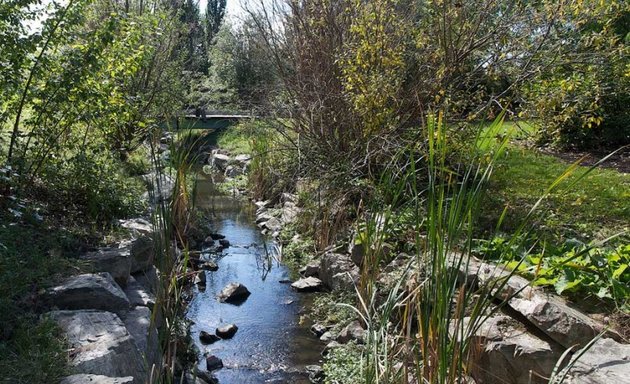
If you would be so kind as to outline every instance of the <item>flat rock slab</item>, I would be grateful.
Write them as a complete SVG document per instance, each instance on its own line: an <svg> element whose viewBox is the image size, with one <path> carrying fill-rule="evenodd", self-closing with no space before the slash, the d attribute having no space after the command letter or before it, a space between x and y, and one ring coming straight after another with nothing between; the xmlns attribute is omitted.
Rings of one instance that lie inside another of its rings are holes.
<svg viewBox="0 0 630 384"><path fill-rule="evenodd" d="M150 221L140 218L133 218L135 219L121 220L119 222L122 227L127 229L135 236L141 236L139 235L149 236L153 234L153 227Z"/></svg>
<svg viewBox="0 0 630 384"><path fill-rule="evenodd" d="M69 309L73 310L84 309L93 309L121 313L129 309L130 305L128 298L117 283L116 283L108 272L95 274L85 274L73 276L67 279L60 285L49 289L45 294L45 300L51 305L61 309Z"/></svg>
<svg viewBox="0 0 630 384"><path fill-rule="evenodd" d="M118 377L114 378L101 375L85 374L76 374L62 379L60 384L120 384L133 383L134 378L130 376L126 377Z"/></svg>
<svg viewBox="0 0 630 384"><path fill-rule="evenodd" d="M569 376L568 383L593 384L601 384L626 383L630 382L630 345L626 344L621 344L611 339L600 339L593 344L577 361L569 372Z"/></svg>
<svg viewBox="0 0 630 384"><path fill-rule="evenodd" d="M129 248L103 248L96 251L87 253L80 256L79 259L88 262L92 272L109 272L116 282L122 286L126 285L129 276L131 272L131 258Z"/></svg>
<svg viewBox="0 0 630 384"><path fill-rule="evenodd" d="M217 299L222 302L237 304L242 303L250 295L250 291L243 285L239 283L233 282L224 287L222 291L218 294Z"/></svg>
<svg viewBox="0 0 630 384"><path fill-rule="evenodd" d="M310 277L302 278L295 282L291 284L292 288L299 292L313 292L321 290L323 285L321 280L315 277L311 276Z"/></svg>
<svg viewBox="0 0 630 384"><path fill-rule="evenodd" d="M128 332L124 324L116 314L110 312L90 310L80 310L78 311L53 311L47 315L55 321L65 334L71 349L70 365L76 373L101 375L113 378L134 377L133 383L143 383L146 373L142 358L133 338Z"/></svg>

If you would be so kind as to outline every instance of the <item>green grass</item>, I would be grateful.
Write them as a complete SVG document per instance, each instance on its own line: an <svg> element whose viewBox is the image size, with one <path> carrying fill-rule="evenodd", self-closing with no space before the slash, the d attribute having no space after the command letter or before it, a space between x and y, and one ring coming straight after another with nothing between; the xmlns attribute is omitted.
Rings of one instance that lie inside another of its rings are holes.
<svg viewBox="0 0 630 384"><path fill-rule="evenodd" d="M630 216L630 175L607 169L597 169L570 188L565 187L575 178L587 171L589 167L578 167L574 175L565 182L544 204L548 210L536 228L538 234L551 236L559 241L569 238L576 238L587 241L604 238L619 232L629 230ZM487 230L491 229L504 208L508 206L508 215L501 230L508 232L519 224L521 219L554 180L566 170L569 164L555 157L538 153L533 150L515 147L511 147L508 152L500 161L491 180L491 184L483 205L483 214Z"/></svg>

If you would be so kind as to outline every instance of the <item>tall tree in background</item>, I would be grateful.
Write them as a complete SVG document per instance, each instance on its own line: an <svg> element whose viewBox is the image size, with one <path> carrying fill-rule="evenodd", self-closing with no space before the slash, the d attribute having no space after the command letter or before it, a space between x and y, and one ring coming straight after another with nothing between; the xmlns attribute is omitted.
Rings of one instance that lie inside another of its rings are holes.
<svg viewBox="0 0 630 384"><path fill-rule="evenodd" d="M219 31L222 22L224 18L227 0L208 0L207 4L206 13L206 37L208 46L212 45L212 41Z"/></svg>
<svg viewBox="0 0 630 384"><path fill-rule="evenodd" d="M184 38L182 42L184 46L180 49L184 52L184 69L193 72L207 73L208 66L204 30L201 20L198 0L183 0L179 7L180 20L183 25L182 33Z"/></svg>

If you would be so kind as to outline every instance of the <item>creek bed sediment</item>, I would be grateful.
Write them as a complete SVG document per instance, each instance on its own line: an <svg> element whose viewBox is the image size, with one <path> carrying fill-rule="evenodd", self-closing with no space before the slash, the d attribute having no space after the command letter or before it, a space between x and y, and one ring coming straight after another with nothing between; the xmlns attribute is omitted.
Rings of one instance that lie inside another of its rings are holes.
<svg viewBox="0 0 630 384"><path fill-rule="evenodd" d="M260 233L254 222L254 206L246 201L218 194L209 178L201 174L198 179L196 202L198 207L212 224L215 232L225 235L231 246L218 253L202 253L202 257L217 263L218 271L207 271L205 288L195 287L193 298L188 307L187 318L192 321L191 336L199 350L199 369L206 370L204 355L215 355L223 360L224 367L213 372L220 383L309 383L306 366L320 363L323 346L309 331L310 325L302 315L313 299L313 295L296 293L287 282L293 277L292 271L277 260L272 242ZM237 282L246 286L252 294L246 300L237 305L218 301L215 296L230 282ZM227 323L238 325L238 330L232 338L205 345L198 340L201 331L213 333L218 326Z"/></svg>

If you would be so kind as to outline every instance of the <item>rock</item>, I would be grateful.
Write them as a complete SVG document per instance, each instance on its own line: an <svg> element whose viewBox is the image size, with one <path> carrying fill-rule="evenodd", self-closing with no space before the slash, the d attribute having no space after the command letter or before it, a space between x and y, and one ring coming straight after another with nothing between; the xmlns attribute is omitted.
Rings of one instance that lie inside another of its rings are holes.
<svg viewBox="0 0 630 384"><path fill-rule="evenodd" d="M219 268L217 264L213 261L207 261L200 265L200 269L204 270L213 271L217 271Z"/></svg>
<svg viewBox="0 0 630 384"><path fill-rule="evenodd" d="M135 273L147 270L153 265L155 257L154 243L152 237L148 236L141 236L133 241L131 244L130 253L131 258L130 273Z"/></svg>
<svg viewBox="0 0 630 384"><path fill-rule="evenodd" d="M531 287L529 280L517 275L510 276L510 272L503 267L471 259L467 271L460 271L460 277L464 275L467 281L474 281L488 290L496 297L504 300L509 299L509 306L521 314L534 326L546 334L552 339L567 349L576 346L583 347L598 334L605 330L605 325L589 317L568 305L565 300L558 296L544 292L541 288ZM613 331L606 331L606 336L620 341L621 337Z"/></svg>
<svg viewBox="0 0 630 384"><path fill-rule="evenodd" d="M263 224L272 219L275 217L265 211L259 214L257 214L256 218L255 223L262 227L264 225Z"/></svg>
<svg viewBox="0 0 630 384"><path fill-rule="evenodd" d="M331 350L339 348L343 346L343 345L335 341L330 341L324 348L324 349L321 354L323 355L321 356L326 356Z"/></svg>
<svg viewBox="0 0 630 384"><path fill-rule="evenodd" d="M211 236L208 236L204 239L203 244L206 246L210 246L214 245L215 241Z"/></svg>
<svg viewBox="0 0 630 384"><path fill-rule="evenodd" d="M221 339L216 334L211 334L205 331L201 331L199 336L199 340L204 344L211 344Z"/></svg>
<svg viewBox="0 0 630 384"><path fill-rule="evenodd" d="M200 271L196 273L194 279L194 284L206 286L206 275L205 271Z"/></svg>
<svg viewBox="0 0 630 384"><path fill-rule="evenodd" d="M129 300L118 284L114 281L109 273L106 272L97 274L85 274L73 276L67 279L60 285L47 290L45 294L45 300L51 305L61 309L95 309L113 312L117 313L121 313L129 309L130 305Z"/></svg>
<svg viewBox="0 0 630 384"><path fill-rule="evenodd" d="M151 266L150 268L145 271L140 272L133 274L133 276L137 283L153 294L157 293L158 286L160 282L160 275L159 271L155 266Z"/></svg>
<svg viewBox="0 0 630 384"><path fill-rule="evenodd" d="M146 307L136 307L124 315L123 321L128 332L132 336L137 347L141 354L144 361L151 367L158 364L160 357L160 353L158 335L157 329L155 325L151 323L151 310Z"/></svg>
<svg viewBox="0 0 630 384"><path fill-rule="evenodd" d="M333 291L340 290L338 291L354 292L357 284L359 283L360 275L358 267L354 267L349 271L340 273L333 275L331 288Z"/></svg>
<svg viewBox="0 0 630 384"><path fill-rule="evenodd" d="M225 239L225 236L221 234L216 233L212 233L208 236L210 237L214 240L218 240Z"/></svg>
<svg viewBox="0 0 630 384"><path fill-rule="evenodd" d="M249 290L243 285L239 283L233 282L224 287L217 297L219 301L223 302L239 304L240 303L247 299L250 294Z"/></svg>
<svg viewBox="0 0 630 384"><path fill-rule="evenodd" d="M130 250L127 248L102 248L98 250L81 255L78 259L89 262L91 272L108 272L118 284L124 287L131 272L131 267Z"/></svg>
<svg viewBox="0 0 630 384"><path fill-rule="evenodd" d="M128 332L125 326L118 316L110 312L90 310L81 310L77 311L55 311L48 314L51 319L56 322L65 335L70 348L70 365L74 372L81 374L89 374L102 375L114 378L125 378L130 376L134 378L133 382L138 384L144 382L146 375L145 367L139 351L133 338Z"/></svg>
<svg viewBox="0 0 630 384"><path fill-rule="evenodd" d="M265 208L267 208L271 203L270 199L265 201L257 201L254 203L258 209Z"/></svg>
<svg viewBox="0 0 630 384"><path fill-rule="evenodd" d="M307 365L305 368L306 372L308 373L309 379L312 383L319 383L323 382L324 376L324 371L322 367L318 365Z"/></svg>
<svg viewBox="0 0 630 384"><path fill-rule="evenodd" d="M223 339L227 339L232 338L235 334L237 332L238 328L236 325L232 324L228 324L220 326L216 330L216 335L219 337Z"/></svg>
<svg viewBox="0 0 630 384"><path fill-rule="evenodd" d="M310 330L315 336L319 337L321 336L331 328L332 327L328 326L322 324L316 323L317 324L313 324L310 328Z"/></svg>
<svg viewBox="0 0 630 384"><path fill-rule="evenodd" d="M220 239L219 241L219 245L224 248L226 248L230 247L230 242L226 239Z"/></svg>
<svg viewBox="0 0 630 384"><path fill-rule="evenodd" d="M325 342L329 342L334 340L335 339L335 335L330 331L326 331L319 337L320 341Z"/></svg>
<svg viewBox="0 0 630 384"><path fill-rule="evenodd" d="M241 154L236 156L235 155L234 160L237 162L243 163L244 164L250 161L251 161L252 157L249 155L245 154Z"/></svg>
<svg viewBox="0 0 630 384"><path fill-rule="evenodd" d="M121 220L119 222L121 227L128 229L134 237L143 236L152 236L153 232L154 232L152 224L148 221L144 219L140 218L133 218L135 219Z"/></svg>
<svg viewBox="0 0 630 384"><path fill-rule="evenodd" d="M278 218L272 217L264 223L263 228L267 228L270 232L274 232L278 231L282 229L282 224Z"/></svg>
<svg viewBox="0 0 630 384"><path fill-rule="evenodd" d="M336 341L342 344L345 344L353 340L360 344L364 343L367 334L365 330L362 328L361 324L357 319L349 324L341 331L336 339Z"/></svg>
<svg viewBox="0 0 630 384"><path fill-rule="evenodd" d="M361 267L366 253L365 245L360 243L356 243L355 240L351 240L349 247L348 252L352 261L353 261L356 266Z"/></svg>
<svg viewBox="0 0 630 384"><path fill-rule="evenodd" d="M155 298L153 294L146 289L146 288L139 284L133 276L130 276L128 283L124 290L124 292L128 299L131 307L142 306L147 307L152 310L155 303Z"/></svg>
<svg viewBox="0 0 630 384"><path fill-rule="evenodd" d="M206 357L206 367L208 371L211 371L219 369L223 367L223 363L221 359L214 355L211 355Z"/></svg>
<svg viewBox="0 0 630 384"><path fill-rule="evenodd" d="M596 384L619 383L628 383L630 376L630 345L626 344L621 344L611 339L602 338L597 341L579 358L574 366L570 369L567 383L572 384Z"/></svg>
<svg viewBox="0 0 630 384"><path fill-rule="evenodd" d="M311 277L302 278L292 284L290 286L299 292L312 292L321 290L322 286L322 282L320 279L311 276Z"/></svg>
<svg viewBox="0 0 630 384"><path fill-rule="evenodd" d="M473 363L472 376L478 384L494 383L531 384L543 384L548 382L544 377L549 377L556 363L563 351L559 348L554 347L547 342L534 336L526 331L522 325L516 321L505 316L496 316L485 321L477 331L471 345L481 345L479 352L475 354ZM467 317L465 321L469 321Z"/></svg>
<svg viewBox="0 0 630 384"><path fill-rule="evenodd" d="M356 267L349 257L345 255L328 252L322 256L320 262L319 277L322 281L324 285L330 289L341 288L346 284L334 283L338 280L346 273L351 271Z"/></svg>
<svg viewBox="0 0 630 384"><path fill-rule="evenodd" d="M319 273L320 267L319 263L310 263L305 266L299 270L299 272L302 276L307 277L319 277Z"/></svg>
<svg viewBox="0 0 630 384"><path fill-rule="evenodd" d="M134 378L130 376L124 377L117 377L113 378L108 376L89 374L76 374L71 376L66 377L61 380L60 384L118 384L133 383Z"/></svg>
<svg viewBox="0 0 630 384"><path fill-rule="evenodd" d="M294 222L300 213L300 209L296 205L294 202L288 201L283 204L282 212L280 219L282 223L286 224Z"/></svg>
<svg viewBox="0 0 630 384"><path fill-rule="evenodd" d="M230 157L226 155L217 153L215 153L211 155L210 160L210 164L217 169L222 172L225 171L226 168L230 160Z"/></svg>

